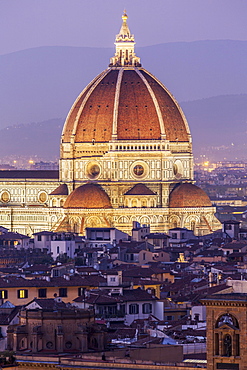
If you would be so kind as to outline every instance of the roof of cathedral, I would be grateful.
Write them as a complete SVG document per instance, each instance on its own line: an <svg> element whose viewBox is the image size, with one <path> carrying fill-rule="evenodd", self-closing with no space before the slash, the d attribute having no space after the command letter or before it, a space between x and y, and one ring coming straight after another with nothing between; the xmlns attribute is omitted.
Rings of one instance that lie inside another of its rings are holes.
<svg viewBox="0 0 247 370"><path fill-rule="evenodd" d="M122 26L119 33L116 37L116 54L111 60L110 67L98 75L81 93L70 110L63 129L62 142L85 143L97 143L108 142L112 140L156 140L167 139L173 142L190 142L191 140L188 124L182 111L175 99L162 83L147 71L140 66L140 58L136 57L134 50L134 37L130 32L127 23L127 16L124 12Z"/></svg>
<svg viewBox="0 0 247 370"><path fill-rule="evenodd" d="M125 195L156 195L155 193L144 184L140 183L139 183L135 185L132 188L126 192Z"/></svg>
<svg viewBox="0 0 247 370"><path fill-rule="evenodd" d="M88 209L97 208L112 208L109 198L107 194L99 185L92 183L87 183L77 188L69 195L64 204L64 208L84 208Z"/></svg>
<svg viewBox="0 0 247 370"><path fill-rule="evenodd" d="M68 195L68 189L67 184L60 184L56 189L52 191L49 195Z"/></svg>
<svg viewBox="0 0 247 370"><path fill-rule="evenodd" d="M0 178L4 178L8 179L12 178L25 179L51 179L58 180L59 176L59 171L57 170L4 170L0 171Z"/></svg>
<svg viewBox="0 0 247 370"><path fill-rule="evenodd" d="M201 207L212 207L212 204L207 194L202 189L197 186L190 183L183 183L179 185L171 192L170 196L169 205L170 208L180 208Z"/></svg>
<svg viewBox="0 0 247 370"><path fill-rule="evenodd" d="M109 142L114 135L119 140L160 140L162 137L174 142L188 142L190 137L187 127L186 120L180 108L175 100L168 91L158 80L145 70L139 68L131 69L120 67L122 68L110 68L103 72L92 82L87 87L78 97L69 114L65 123L62 138L63 142L70 142L73 135L75 135L75 142Z"/></svg>

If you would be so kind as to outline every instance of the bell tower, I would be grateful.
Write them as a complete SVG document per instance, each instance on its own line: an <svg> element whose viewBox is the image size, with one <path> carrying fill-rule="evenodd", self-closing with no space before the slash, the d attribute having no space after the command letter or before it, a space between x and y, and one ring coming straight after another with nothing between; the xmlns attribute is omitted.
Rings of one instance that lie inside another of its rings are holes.
<svg viewBox="0 0 247 370"><path fill-rule="evenodd" d="M227 294L216 294L207 298L202 300L203 305L206 305L207 311L207 370L216 370L220 369L225 370L247 370L247 349L246 345L247 339L247 294L233 293Z"/></svg>

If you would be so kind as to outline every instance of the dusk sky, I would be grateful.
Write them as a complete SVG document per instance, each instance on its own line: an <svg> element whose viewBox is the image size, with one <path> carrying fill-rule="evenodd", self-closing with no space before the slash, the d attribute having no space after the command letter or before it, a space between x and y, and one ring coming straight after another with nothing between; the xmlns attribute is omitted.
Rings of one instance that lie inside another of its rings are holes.
<svg viewBox="0 0 247 370"><path fill-rule="evenodd" d="M0 43L0 55L24 49L42 46L78 46L107 47L113 46L114 38L120 27L122 11L126 8L129 18L128 22L131 32L135 34L138 46L144 46L170 42L225 39L238 40L247 40L247 0L126 0L122 1L112 0L0 0L0 12L1 16L0 29L1 38Z"/></svg>

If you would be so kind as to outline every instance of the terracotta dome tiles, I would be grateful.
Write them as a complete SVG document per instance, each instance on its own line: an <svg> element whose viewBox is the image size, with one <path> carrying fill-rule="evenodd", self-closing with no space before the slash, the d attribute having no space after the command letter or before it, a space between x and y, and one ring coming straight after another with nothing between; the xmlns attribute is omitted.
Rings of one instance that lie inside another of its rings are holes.
<svg viewBox="0 0 247 370"><path fill-rule="evenodd" d="M160 123L156 107L153 98L156 99L164 122L165 132L167 139L171 141L189 141L189 135L186 129L186 125L185 120L175 101L169 94L164 87L160 84L146 71L141 68L137 70L124 68L120 86L119 95L117 121L117 136L118 140L161 140L161 132ZM66 121L64 131L63 142L70 142L75 125L77 124L75 142L108 142L112 139L113 121L115 102L116 90L120 69L111 68L107 71L102 72L85 90L77 100ZM149 90L140 76L141 72L150 88ZM152 97L150 91L154 94Z"/></svg>
<svg viewBox="0 0 247 370"><path fill-rule="evenodd" d="M185 124L180 112L174 100L161 85L157 82L146 72L142 70L141 72L149 83L154 93L159 104L163 119L164 123L166 136L168 140L173 141L188 141L188 136Z"/></svg>
<svg viewBox="0 0 247 370"><path fill-rule="evenodd" d="M93 83L92 81L81 95L80 95L75 103L73 108L69 114L65 124L64 130L64 134L63 141L66 142L70 142L71 137L73 130L76 118L81 106L82 105L88 91Z"/></svg>
<svg viewBox="0 0 247 370"><path fill-rule="evenodd" d="M98 185L92 183L88 183L80 186L73 191L68 197L65 202L64 208L72 208L101 209L112 208L109 197L105 191Z"/></svg>
<svg viewBox="0 0 247 370"><path fill-rule="evenodd" d="M135 71L132 70L124 72L121 86L119 103L118 118L118 129L117 134L119 140L127 140L131 139L135 140L139 139L146 140L154 139L159 140L161 137L160 126L157 113L151 96L144 83Z"/></svg>
<svg viewBox="0 0 247 370"><path fill-rule="evenodd" d="M110 71L103 79L95 88L92 92L80 116L79 121L77 128L76 135L76 142L92 142L93 138L97 142L107 142L111 140L112 132L112 128L113 114L115 94L118 71Z"/></svg>
<svg viewBox="0 0 247 370"><path fill-rule="evenodd" d="M212 207L212 204L208 196L202 189L197 186L190 183L184 183L179 185L171 192L170 196L169 207L172 208L181 208L202 207Z"/></svg>

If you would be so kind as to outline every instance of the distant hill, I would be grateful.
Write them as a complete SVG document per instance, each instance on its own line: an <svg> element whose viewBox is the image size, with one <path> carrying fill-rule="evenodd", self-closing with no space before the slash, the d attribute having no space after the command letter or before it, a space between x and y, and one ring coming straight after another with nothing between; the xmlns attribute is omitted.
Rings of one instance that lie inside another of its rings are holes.
<svg viewBox="0 0 247 370"><path fill-rule="evenodd" d="M193 150L195 157L205 154L211 159L218 160L225 158L229 159L242 158L247 160L247 93L240 95L225 95L187 102L182 102L181 105L185 113L190 126L193 140ZM29 156L33 157L36 155L46 160L52 159L59 156L59 145L64 119L53 119L37 123L14 125L0 130L1 145L0 146L0 157L15 155Z"/></svg>
<svg viewBox="0 0 247 370"><path fill-rule="evenodd" d="M204 154L210 159L221 160L226 157L228 160L241 159L247 160L247 93L240 95L227 95L219 96L188 102L182 102L181 106L188 120L191 131L193 142L193 150L195 157Z"/></svg>
<svg viewBox="0 0 247 370"><path fill-rule="evenodd" d="M52 117L65 117L76 97L87 84L99 73L108 66L109 59L114 53L114 49L96 48L62 47L41 47L17 52L0 56L1 81L0 86L0 128L20 124L26 124L30 122L40 122L48 120ZM220 41L203 41L183 43L170 43L135 49L137 54L141 59L143 66L160 79L174 95L178 101L188 101L222 95L247 94L247 41L238 41L224 40Z"/></svg>
<svg viewBox="0 0 247 370"><path fill-rule="evenodd" d="M63 127L64 119L51 119L43 122L26 124L14 125L0 130L1 145L0 146L0 158L23 156L26 156L34 158L36 156L45 160L54 160L59 158L59 147L62 129Z"/></svg>

